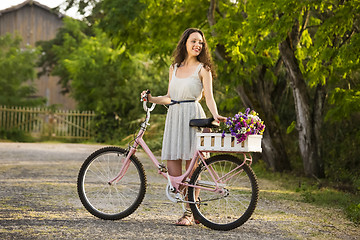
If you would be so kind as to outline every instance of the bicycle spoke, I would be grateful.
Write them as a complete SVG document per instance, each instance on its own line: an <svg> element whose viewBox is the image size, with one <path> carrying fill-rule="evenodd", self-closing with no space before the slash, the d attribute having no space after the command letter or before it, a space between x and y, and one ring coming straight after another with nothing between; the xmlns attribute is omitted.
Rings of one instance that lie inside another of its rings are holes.
<svg viewBox="0 0 360 240"><path fill-rule="evenodd" d="M206 190L201 190L200 193L201 202L207 203L207 205L190 205L195 217L201 221L204 225L214 229L225 230L229 230L239 226L248 220L255 208L258 195L258 191L257 182L255 176L251 170L247 165L242 165L242 161L235 157L230 155L218 155L207 160L207 164L211 170L211 174L206 167L200 167L196 169L190 181L193 184L201 186L201 182L214 182L213 176L219 179L219 185L221 192L214 192ZM196 198L194 188L189 187L189 197L190 201Z"/></svg>
<svg viewBox="0 0 360 240"><path fill-rule="evenodd" d="M114 147L107 147L99 150L92 154L84 163L79 173L78 182L78 192L81 200L86 209L95 216L105 219L119 219L127 216L137 209L144 197L146 188L146 179L142 165L134 156L130 157L129 166L123 177L119 182L109 185L108 182L117 176L124 163L124 159L127 153L126 150Z"/></svg>

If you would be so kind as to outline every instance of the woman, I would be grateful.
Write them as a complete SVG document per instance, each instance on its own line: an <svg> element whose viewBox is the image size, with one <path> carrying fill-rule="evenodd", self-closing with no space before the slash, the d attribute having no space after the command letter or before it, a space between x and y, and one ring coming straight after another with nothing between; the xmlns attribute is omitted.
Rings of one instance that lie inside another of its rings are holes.
<svg viewBox="0 0 360 240"><path fill-rule="evenodd" d="M182 173L182 160L186 160L186 170L195 151L196 145L196 129L190 127L189 122L191 119L202 118L206 117L204 112L199 102L204 91L207 106L216 121L225 121L226 118L218 114L217 107L213 96L212 75L213 71L211 58L203 32L200 29L190 28L185 30L173 54L174 61L169 70L169 82L167 95L163 96L155 97L148 95L148 101L153 103L169 105L165 126L161 159L167 161L167 166L169 174L173 176L180 176ZM187 226L192 225L194 220L190 210L187 210L181 218L176 223L176 225Z"/></svg>

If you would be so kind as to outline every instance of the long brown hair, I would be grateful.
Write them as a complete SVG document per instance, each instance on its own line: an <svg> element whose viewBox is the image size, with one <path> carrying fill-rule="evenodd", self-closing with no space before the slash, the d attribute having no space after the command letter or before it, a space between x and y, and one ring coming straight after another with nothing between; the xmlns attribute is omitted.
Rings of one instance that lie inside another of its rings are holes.
<svg viewBox="0 0 360 240"><path fill-rule="evenodd" d="M178 43L176 48L173 53L173 65L175 64L178 66L180 66L187 56L186 43L189 37L192 33L197 32L202 36L203 40L203 44L202 49L200 53L197 57L197 60L202 63L203 63L204 67L209 71L210 70L214 78L215 76L216 78L216 74L212 61L211 56L209 52L207 43L205 37L203 33L200 29L192 28L187 28L183 33Z"/></svg>

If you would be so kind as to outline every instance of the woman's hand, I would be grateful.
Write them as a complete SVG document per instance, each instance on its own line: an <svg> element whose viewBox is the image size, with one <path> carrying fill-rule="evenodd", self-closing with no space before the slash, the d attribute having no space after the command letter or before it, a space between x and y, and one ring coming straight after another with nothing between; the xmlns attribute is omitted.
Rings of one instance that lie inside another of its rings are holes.
<svg viewBox="0 0 360 240"><path fill-rule="evenodd" d="M143 101L147 101L151 102L150 100L152 97L149 90L144 90L143 92L142 90L141 96L141 100Z"/></svg>
<svg viewBox="0 0 360 240"><path fill-rule="evenodd" d="M153 97L150 93L150 91L148 90L143 90L141 94L141 98L143 101L147 101L151 103L161 104L163 105L167 105L171 103L171 100L169 96L168 95L162 96Z"/></svg>
<svg viewBox="0 0 360 240"><path fill-rule="evenodd" d="M214 120L218 122L224 122L228 119L227 118L220 115L217 115L213 116Z"/></svg>

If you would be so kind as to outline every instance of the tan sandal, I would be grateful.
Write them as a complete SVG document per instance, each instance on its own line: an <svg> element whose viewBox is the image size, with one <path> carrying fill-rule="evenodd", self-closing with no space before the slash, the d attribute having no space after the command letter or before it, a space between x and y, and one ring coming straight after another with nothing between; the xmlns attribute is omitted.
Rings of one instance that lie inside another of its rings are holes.
<svg viewBox="0 0 360 240"><path fill-rule="evenodd" d="M182 217L179 219L178 220L175 224L175 225L180 226L192 226L194 223L194 219L191 211L187 209L184 213Z"/></svg>

